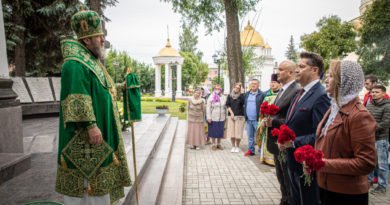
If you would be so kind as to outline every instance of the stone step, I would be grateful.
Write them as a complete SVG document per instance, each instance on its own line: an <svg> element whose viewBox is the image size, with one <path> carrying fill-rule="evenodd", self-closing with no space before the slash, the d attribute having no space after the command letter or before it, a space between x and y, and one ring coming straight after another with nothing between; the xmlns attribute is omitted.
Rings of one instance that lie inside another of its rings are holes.
<svg viewBox="0 0 390 205"><path fill-rule="evenodd" d="M161 116L155 115L143 115L143 121L135 123L135 143L136 161L137 175L138 181L142 181L142 179L146 170L149 165L155 151L170 124L171 119L170 115ZM129 204L124 201L129 201L135 193L135 178L134 171L133 154L131 136L131 131L129 132L123 132L123 135L128 164L132 182L133 182L133 186L125 187L125 197L120 200L120 204Z"/></svg>
<svg viewBox="0 0 390 205"><path fill-rule="evenodd" d="M0 153L0 185L4 182L22 173L27 170L31 167L31 159L30 154L16 153Z"/></svg>
<svg viewBox="0 0 390 205"><path fill-rule="evenodd" d="M142 204L156 204L157 199L160 192L162 182L172 148L173 142L175 137L178 124L178 117L172 117L169 123L169 126L157 147L156 151L153 156L143 176L139 181L138 189L139 203ZM130 199L125 201L124 204L136 204L136 195L134 194Z"/></svg>
<svg viewBox="0 0 390 205"><path fill-rule="evenodd" d="M185 148L185 141L187 128L187 124L186 120L179 120L179 122L176 133L176 136L174 140L172 149L164 176L163 182L157 202L158 205L182 205L184 174L184 170Z"/></svg>

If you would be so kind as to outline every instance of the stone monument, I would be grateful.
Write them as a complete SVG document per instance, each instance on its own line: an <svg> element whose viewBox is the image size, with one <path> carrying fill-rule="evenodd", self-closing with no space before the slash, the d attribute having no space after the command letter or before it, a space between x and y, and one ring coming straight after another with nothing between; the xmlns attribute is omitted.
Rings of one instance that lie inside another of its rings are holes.
<svg viewBox="0 0 390 205"><path fill-rule="evenodd" d="M12 89L13 82L9 77L6 50L5 34L2 9L2 5L0 3L0 142L0 184L30 168L31 165L30 156L23 153L23 142L22 119L22 111L19 100L17 99L17 95Z"/></svg>

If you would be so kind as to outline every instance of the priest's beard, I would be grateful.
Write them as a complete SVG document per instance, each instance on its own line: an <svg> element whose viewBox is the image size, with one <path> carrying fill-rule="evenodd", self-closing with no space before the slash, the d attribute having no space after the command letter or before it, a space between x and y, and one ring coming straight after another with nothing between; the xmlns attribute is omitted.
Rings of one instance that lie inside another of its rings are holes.
<svg viewBox="0 0 390 205"><path fill-rule="evenodd" d="M91 50L91 51L98 59L102 60L106 58L106 51L104 47L104 45L93 45L90 50Z"/></svg>

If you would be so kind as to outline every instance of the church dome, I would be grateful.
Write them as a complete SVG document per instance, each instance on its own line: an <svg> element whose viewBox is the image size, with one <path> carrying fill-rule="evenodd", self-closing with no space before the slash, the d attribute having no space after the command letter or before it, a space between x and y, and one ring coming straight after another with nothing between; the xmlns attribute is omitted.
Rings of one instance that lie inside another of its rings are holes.
<svg viewBox="0 0 390 205"><path fill-rule="evenodd" d="M267 49L272 47L267 43L264 47L264 48L268 48Z"/></svg>
<svg viewBox="0 0 390 205"><path fill-rule="evenodd" d="M245 28L241 33L240 35L241 43L242 46L255 46L264 47L265 45L263 37L256 31L254 29L250 24L249 20L248 23L248 24Z"/></svg>
<svg viewBox="0 0 390 205"><path fill-rule="evenodd" d="M173 48L172 47L169 40L168 38L166 47L160 50L158 54L158 57L180 57L180 54Z"/></svg>

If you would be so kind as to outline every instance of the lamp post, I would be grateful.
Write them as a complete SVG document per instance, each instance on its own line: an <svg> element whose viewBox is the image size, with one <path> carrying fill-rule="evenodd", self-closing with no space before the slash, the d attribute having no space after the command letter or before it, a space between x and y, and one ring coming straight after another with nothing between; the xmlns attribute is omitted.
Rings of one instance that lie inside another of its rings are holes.
<svg viewBox="0 0 390 205"><path fill-rule="evenodd" d="M220 66L221 58L220 60L216 54L215 54L212 56L215 64L218 64L218 84L220 84Z"/></svg>
<svg viewBox="0 0 390 205"><path fill-rule="evenodd" d="M115 85L117 81L117 70L119 66L119 62L117 61L113 61L114 68L115 72Z"/></svg>
<svg viewBox="0 0 390 205"><path fill-rule="evenodd" d="M191 75L184 74L184 76L186 80L186 86L185 91L187 97L188 93L188 91L187 93L188 89L188 80L190 76Z"/></svg>

